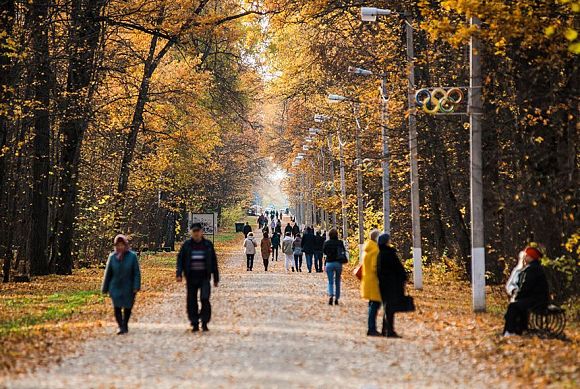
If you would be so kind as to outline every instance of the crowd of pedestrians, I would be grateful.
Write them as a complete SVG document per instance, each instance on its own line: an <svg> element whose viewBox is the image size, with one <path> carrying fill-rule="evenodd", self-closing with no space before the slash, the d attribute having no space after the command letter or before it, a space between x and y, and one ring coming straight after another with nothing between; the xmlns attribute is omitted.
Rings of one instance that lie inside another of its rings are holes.
<svg viewBox="0 0 580 389"><path fill-rule="evenodd" d="M270 261L278 261L280 249L284 257L286 272L302 273L304 257L308 273L326 271L328 300L328 305L339 305L341 294L341 280L344 264L348 262L348 251L344 241L339 239L338 231L333 228L327 233L307 226L302 233L297 223L287 223L282 233L281 213L272 213L270 218L266 215L260 215L257 226L263 233L261 240L257 241L250 225L246 223L243 229L245 237L243 245L247 271L253 271L254 261L258 248L263 260L264 271L268 271ZM390 243L390 236L375 229L371 231L363 249L362 261L355 274L361 279L360 296L368 302L367 335L399 338L394 325L395 313L415 310L412 298L405 295L406 272L395 250ZM195 223L190 226L191 237L183 243L177 256L176 267L176 281L181 282L184 275L186 280L186 298L187 314L193 331L206 330L211 319L210 295L212 278L214 287L218 287L219 279L218 263L213 243L204 238L202 224ZM528 315L530 311L546 309L549 302L549 291L547 279L540 261L544 254L537 247L527 247L520 253L519 260L506 285L510 301L505 317L504 336L520 335L528 329ZM137 255L130 248L128 238L119 234L114 240L114 250L108 258L101 291L110 295L120 335L126 334L134 302L141 287L141 274ZM381 308L383 312L381 332L377 326L377 317Z"/></svg>

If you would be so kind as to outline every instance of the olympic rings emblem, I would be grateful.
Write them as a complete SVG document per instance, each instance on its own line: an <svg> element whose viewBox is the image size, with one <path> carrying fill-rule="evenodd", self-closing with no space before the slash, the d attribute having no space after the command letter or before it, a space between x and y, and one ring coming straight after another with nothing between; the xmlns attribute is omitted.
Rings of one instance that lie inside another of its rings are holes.
<svg viewBox="0 0 580 389"><path fill-rule="evenodd" d="M445 113L453 113L458 104L462 102L464 95L460 88L455 88L446 89L442 88L436 88L431 91L426 88L418 90L415 94L415 99L418 107L423 109L423 111L430 114Z"/></svg>

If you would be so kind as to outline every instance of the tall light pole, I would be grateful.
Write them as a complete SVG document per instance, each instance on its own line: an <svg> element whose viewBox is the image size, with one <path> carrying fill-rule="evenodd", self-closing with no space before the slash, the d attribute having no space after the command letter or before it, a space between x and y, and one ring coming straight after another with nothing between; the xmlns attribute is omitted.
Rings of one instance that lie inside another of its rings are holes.
<svg viewBox="0 0 580 389"><path fill-rule="evenodd" d="M481 94L482 90L481 64L480 60L481 46L478 37L472 35L470 41L470 83L468 109L469 109L470 127L471 163L470 172L471 206L472 280L472 287L473 307L474 311L484 311L486 307L485 284L485 259L483 209L482 144L482 136L481 117L483 110ZM470 21L471 25L479 28L480 22L478 18L472 17Z"/></svg>
<svg viewBox="0 0 580 389"><path fill-rule="evenodd" d="M336 132L338 136L339 150L339 169L341 192L341 202L342 224L342 238L346 241L348 234L348 223L346 207L346 188L344 167L343 144L341 134L340 120L338 123ZM335 179L334 172L334 159L332 155L332 133L328 132L328 145L330 156L330 164L331 178L333 185L331 191L332 195L335 195L334 183ZM317 114L314 117L314 121L318 123L322 123L333 118L325 115ZM336 213L333 211L333 227L337 228L337 220Z"/></svg>
<svg viewBox="0 0 580 389"><path fill-rule="evenodd" d="M409 16L405 18L406 33L407 59L409 65L408 82L408 104L409 112L408 117L409 137L410 159L411 202L412 223L413 269L414 267L413 277L415 289L422 289L422 259L420 217L419 190L419 183L417 153L418 146L417 141L417 133L416 120L414 106L414 52L412 20ZM376 21L378 16L396 14L390 10L371 7L361 7L361 17L363 21Z"/></svg>
<svg viewBox="0 0 580 389"><path fill-rule="evenodd" d="M354 98L333 94L329 94L327 100L331 103L349 102L353 103L353 112L355 119L356 129L355 133L356 141L356 159L359 163L356 167L357 193L358 233L359 257L359 262L362 261L363 248L364 244L364 209L363 186L362 165L361 167L362 159L362 150L360 136L361 127L360 124L359 113L360 101Z"/></svg>
<svg viewBox="0 0 580 389"><path fill-rule="evenodd" d="M381 94L380 98L381 108L381 131L382 153L382 178L383 200L383 231L390 234L390 159L388 139L387 108L387 93L386 89L387 79L387 74L380 74L381 82ZM373 71L355 67L349 67L348 71L353 74L364 76L373 76Z"/></svg>

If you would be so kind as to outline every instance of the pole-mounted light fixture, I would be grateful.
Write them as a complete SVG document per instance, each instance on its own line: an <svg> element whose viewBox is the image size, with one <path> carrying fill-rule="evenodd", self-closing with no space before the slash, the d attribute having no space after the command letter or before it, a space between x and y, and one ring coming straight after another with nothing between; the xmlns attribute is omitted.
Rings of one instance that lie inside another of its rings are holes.
<svg viewBox="0 0 580 389"><path fill-rule="evenodd" d="M376 21L378 15L390 15L394 12L388 9L384 9L373 7L361 7L361 17L363 21L372 22Z"/></svg>
<svg viewBox="0 0 580 389"><path fill-rule="evenodd" d="M357 67L349 66L348 68L348 72L352 74L367 76L369 76L373 74L373 72L369 70Z"/></svg>

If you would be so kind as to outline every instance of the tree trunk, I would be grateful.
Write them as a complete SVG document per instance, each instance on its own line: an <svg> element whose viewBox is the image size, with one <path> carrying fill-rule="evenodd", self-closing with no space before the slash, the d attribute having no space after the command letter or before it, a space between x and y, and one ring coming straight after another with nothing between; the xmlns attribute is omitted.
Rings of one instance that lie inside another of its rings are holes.
<svg viewBox="0 0 580 389"><path fill-rule="evenodd" d="M3 31L6 35L0 35L0 225L4 226L8 226L8 221L7 217L8 209L8 199L6 196L7 187L6 170L6 153L3 148L7 145L11 106L13 103L13 84L12 63L10 56L13 51L8 44L8 38L12 36L15 13L15 4L13 0L0 0L0 26L3 26ZM9 282L10 273L12 258L11 251L8 245L9 228L3 228L0 234L0 259L4 258L3 267L3 282Z"/></svg>
<svg viewBox="0 0 580 389"><path fill-rule="evenodd" d="M32 191L31 220L27 245L27 255L30 265L30 274L35 275L41 275L48 274L48 260L47 256L48 226L49 155L50 122L49 118L50 90L50 73L48 33L49 29L48 18L49 5L47 0L33 0L31 5L32 43L32 55L34 79L34 95L35 105L33 113L34 121L33 131L34 133L32 171Z"/></svg>
<svg viewBox="0 0 580 389"><path fill-rule="evenodd" d="M63 145L60 158L61 166L59 204L57 212L58 250L55 263L55 270L57 274L71 274L73 265L73 243L74 221L77 209L77 187L81 148L84 135L90 119L90 104L93 93L92 82L95 76L97 65L98 50L101 34L101 25L98 20L101 12L107 0L74 0L72 4L72 11L71 16L72 26L69 38L69 47L71 51L67 83L67 92L64 110L64 117L60 128L63 135Z"/></svg>

